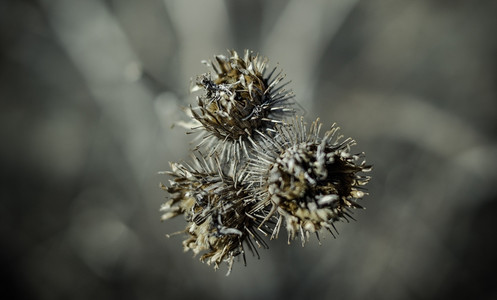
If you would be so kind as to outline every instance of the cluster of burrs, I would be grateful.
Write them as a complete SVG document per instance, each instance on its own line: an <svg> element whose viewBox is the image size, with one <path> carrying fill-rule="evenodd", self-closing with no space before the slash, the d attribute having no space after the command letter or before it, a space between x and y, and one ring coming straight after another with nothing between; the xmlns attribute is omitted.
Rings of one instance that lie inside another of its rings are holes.
<svg viewBox="0 0 497 300"><path fill-rule="evenodd" d="M372 168L364 163L363 153L353 154L349 150L356 142L351 139L342 139L335 124L321 136L320 132L322 125L317 118L308 128L302 117L298 117L293 93L285 89L286 84L280 84L284 76L274 68L267 73L268 60L246 50L241 58L236 51L229 51L229 56L217 55L213 61L203 61L214 72L199 75L193 83L192 91L203 91L197 98L197 106L190 108L194 132L198 132L199 142L192 151L192 160L188 163L172 163L168 173L171 177L168 186L161 184L161 188L168 193L168 199L161 207L163 221L182 214L188 224L182 232L188 237L183 241L184 250L202 255L200 260L217 268L224 260L228 265L228 275L231 270L235 257L241 255L246 264L246 249L259 257L258 248L269 248L265 237L276 238L282 225L286 228L289 242L299 236L303 246L313 232L319 240L318 232L325 228L335 237L335 222L351 218L352 209L362 207L356 202L366 194L364 186L370 178L364 174Z"/></svg>

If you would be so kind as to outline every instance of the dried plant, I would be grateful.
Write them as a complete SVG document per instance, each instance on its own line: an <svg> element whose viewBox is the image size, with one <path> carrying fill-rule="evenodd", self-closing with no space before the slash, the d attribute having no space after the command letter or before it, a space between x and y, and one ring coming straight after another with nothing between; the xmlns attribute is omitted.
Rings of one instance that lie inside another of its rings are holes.
<svg viewBox="0 0 497 300"><path fill-rule="evenodd" d="M183 243L185 251L191 250L195 255L203 253L200 259L208 264L214 264L216 270L222 261L227 261L229 265L228 274L231 270L234 258L241 254L245 262L245 244L250 251L258 256L257 247L269 248L259 233L267 236L268 232L267 226L261 226L264 216L257 212L252 212L254 204L248 193L240 183L244 181L247 175L243 171L237 171L233 164L227 174L222 168L218 160L201 158L193 156L194 166L179 164L175 163L171 164L172 171L167 173L173 177L168 188L161 183L161 188L170 193L170 200L163 205L161 209L163 213L162 220L166 220L179 215L184 215L187 222L186 228L183 232L189 236Z"/></svg>
<svg viewBox="0 0 497 300"><path fill-rule="evenodd" d="M337 134L339 128L334 126L321 138L319 134L322 124L317 120L313 122L308 133L302 119L295 119L292 123L277 125L275 133L263 136L264 142L254 146L255 153L250 163L250 170L252 186L256 186L254 193L260 201L260 208L271 204L272 208L266 219L276 215L278 219L272 236L277 237L283 220L285 221L289 242L300 232L302 246L310 233L317 233L323 227L333 233L336 229L333 223L343 219L352 218L349 213L351 208L363 208L356 201L365 195L363 186L369 181L369 177L362 174L370 171L371 167L366 165L364 161L360 161L364 154L350 154L350 147L356 143L350 138L340 141L342 137Z"/></svg>
<svg viewBox="0 0 497 300"><path fill-rule="evenodd" d="M255 131L268 131L277 123L281 123L284 117L294 113L292 106L293 93L284 89L285 84L277 86L285 78L280 72L275 75L276 67L269 74L265 74L267 69L268 59L255 55L246 50L241 58L236 51L229 51L230 56L216 55L214 62L203 61L207 66L212 67L214 74L208 73L198 76L191 91L203 90L203 95L197 97L198 106L191 109L193 117L201 123L201 132L203 139L199 146L205 145L209 150L209 155L220 149L222 156L226 155L231 158L235 156L239 160L241 156L240 149L244 149L244 154L248 155L245 143L254 135Z"/></svg>
<svg viewBox="0 0 497 300"><path fill-rule="evenodd" d="M191 109L193 119L200 123L195 129L200 132L202 140L194 150L193 165L172 163L172 171L166 173L173 177L168 186L161 184L169 199L161 208L163 221L182 214L188 223L182 232L188 236L183 242L185 252L190 250L196 255L202 253L200 260L217 268L223 261L227 262L229 275L235 258L241 254L246 264L246 248L259 257L257 248L269 248L263 237L276 238L283 223L286 227L289 242L299 234L303 246L311 233L317 234L322 229L328 229L334 236L335 222L351 218L351 209L363 207L356 202L366 194L364 186L370 179L365 174L372 168L363 161L363 153L351 154L350 149L356 143L351 138L342 140L335 125L321 137L320 132L322 125L318 119L307 129L303 119L297 117L291 101L293 94L284 90L283 86L275 87L284 78L280 73L274 76L275 68L268 76L264 75L268 61L246 50L242 59L235 51L230 51L230 56L217 55L214 62L203 62L214 69L214 76L208 73L197 77L193 90L203 90L204 94L197 97L198 106ZM204 156L198 149L207 150Z"/></svg>

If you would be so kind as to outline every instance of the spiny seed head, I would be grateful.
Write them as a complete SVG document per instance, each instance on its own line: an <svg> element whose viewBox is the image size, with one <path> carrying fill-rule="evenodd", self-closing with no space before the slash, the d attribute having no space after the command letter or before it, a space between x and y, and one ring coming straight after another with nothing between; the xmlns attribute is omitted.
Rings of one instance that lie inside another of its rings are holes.
<svg viewBox="0 0 497 300"><path fill-rule="evenodd" d="M356 142L350 138L343 140L338 134L338 128L333 125L324 135L320 135L321 124L318 119L307 129L303 119L296 118L289 122L290 116L294 117L296 112L293 108L293 93L285 90L285 84L278 85L284 77L281 73L275 74L276 67L266 75L268 60L247 50L241 58L236 51L230 51L228 56L216 55L213 61L203 62L214 71L198 76L194 82L192 90L203 92L197 99L198 105L190 109L192 120L201 140L194 150L193 165L173 163L169 174L172 178L167 186L161 184L161 188L168 193L168 200L161 207L163 221L182 214L186 220L186 228L181 232L187 236L183 243L184 250L199 254L201 261L218 268L223 261L227 263L229 275L235 258L241 255L246 263L245 248L259 257L257 248L269 248L262 237L272 233L271 238L277 237L282 225L286 227L289 242L299 235L303 246L310 234L326 229L334 236L335 222L352 218L350 214L354 208L361 208L357 201L367 194L364 187L370 179L364 174L372 169L363 161L364 153L353 154L349 151ZM207 150L205 157L198 149Z"/></svg>
<svg viewBox="0 0 497 300"><path fill-rule="evenodd" d="M277 216L278 220L272 236L277 236L282 221L285 221L290 240L300 233L303 245L309 233L317 232L323 228L330 230L334 229L334 222L350 217L349 210L353 208L362 208L356 201L365 195L363 187L370 178L361 174L370 170L364 161L359 162L364 154L350 154L350 147L356 143L351 139L346 139L340 142L341 136L337 136L338 128L333 126L330 131L326 132L322 139L319 135L321 125L317 119L307 133L303 120L297 120L290 124L277 126L276 130L277 134L273 137L265 137L266 147L255 148L257 153L251 161L252 182L260 182L258 194L266 203L272 205L271 215ZM273 150L267 152L268 147Z"/></svg>
<svg viewBox="0 0 497 300"><path fill-rule="evenodd" d="M192 109L192 115L198 121L207 132L206 136L210 144L219 143L219 140L230 143L234 143L236 148L245 142L256 130L265 131L276 123L281 122L286 115L294 112L290 100L293 96L292 92L284 91L283 86L277 87L278 83L285 77L281 73L274 75L275 68L266 76L265 72L268 64L268 60L252 53L248 50L244 51L244 56L240 57L236 51L232 50L229 56L215 55L215 62L203 62L213 68L214 74L209 73L198 76L192 91L203 90L203 95L197 97L198 105Z"/></svg>
<svg viewBox="0 0 497 300"><path fill-rule="evenodd" d="M244 188L238 185L238 181L243 179L244 173L231 169L227 175L222 169L220 164L213 159L201 160L194 155L196 167L186 166L179 164L172 164L172 172L168 172L174 179L170 181L170 186L160 185L163 189L169 193L169 200L162 207L163 214L162 219L169 219L183 213L188 223L184 231L189 237L183 241L184 251L192 250L195 255L203 253L199 260L213 265L217 269L222 261L228 262L228 275L231 270L234 258L242 253L245 262L244 244L248 246L249 250L258 255L254 242L259 247L267 248L267 244L255 230L261 225L264 215L249 213L253 206ZM262 233L267 234L267 230L259 229Z"/></svg>

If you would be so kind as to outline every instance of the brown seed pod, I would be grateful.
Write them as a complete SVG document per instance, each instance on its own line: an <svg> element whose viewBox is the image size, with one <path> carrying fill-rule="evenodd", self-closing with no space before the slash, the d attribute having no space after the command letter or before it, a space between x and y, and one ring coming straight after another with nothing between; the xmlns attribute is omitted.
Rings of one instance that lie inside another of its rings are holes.
<svg viewBox="0 0 497 300"><path fill-rule="evenodd" d="M251 160L249 169L252 185L256 191L256 197L262 199L260 206L273 206L266 219L273 216L278 219L272 237L277 237L280 228L284 220L290 241L299 233L303 246L310 233L317 232L323 228L328 229L333 235L334 222L341 220L349 220L351 208L362 208L356 201L366 195L363 186L369 181L369 177L361 174L370 171L371 167L366 165L365 161L359 162L364 154L350 154L350 147L355 145L355 141L349 138L340 142L341 136L337 135L338 128L333 126L322 138L318 135L321 128L319 119L313 122L308 132L302 118L291 123L277 126L276 133L271 136L264 135L264 144L254 145L255 154Z"/></svg>
<svg viewBox="0 0 497 300"><path fill-rule="evenodd" d="M171 164L172 170L169 174L173 177L168 188L161 184L162 189L169 193L169 200L161 208L164 220L183 214L187 222L186 228L183 232L189 236L183 242L185 252L191 250L195 255L202 253L200 260L209 264L213 264L216 270L223 261L228 262L228 275L231 270L235 257L242 254L245 263L245 246L254 254L258 256L257 248L269 248L260 233L267 236L268 232L267 226L260 226L265 216L259 212L249 213L254 205L246 190L240 185L246 175L243 171L236 171L236 166L232 165L229 172L224 172L218 161L212 158L205 160L194 156L195 167L179 164Z"/></svg>
<svg viewBox="0 0 497 300"><path fill-rule="evenodd" d="M275 123L280 123L287 115L295 113L292 104L293 93L284 89L285 85L277 86L285 76L280 73L275 74L276 67L267 75L265 74L268 62L267 58L263 58L247 50L241 58L236 51L232 50L229 56L217 55L214 62L203 62L208 66L212 67L214 74L209 73L198 76L191 91L203 90L203 95L197 97L198 106L191 109L193 117L202 124L200 128L205 129L200 146L205 145L211 155L216 152L222 152L221 156L232 158L234 154L239 160L241 148L247 156L246 141L254 135L257 130L264 132L273 128Z"/></svg>

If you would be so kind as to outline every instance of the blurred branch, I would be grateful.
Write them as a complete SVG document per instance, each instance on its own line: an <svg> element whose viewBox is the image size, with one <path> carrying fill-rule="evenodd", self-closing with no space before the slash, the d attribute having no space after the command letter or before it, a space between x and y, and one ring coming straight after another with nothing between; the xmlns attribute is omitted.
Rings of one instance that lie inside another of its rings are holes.
<svg viewBox="0 0 497 300"><path fill-rule="evenodd" d="M263 52L267 56L278 60L284 67L284 71L289 74L298 99L306 109L311 111L315 88L315 71L319 61L326 51L327 47L358 2L358 0L343 0L333 1L317 0L307 1L291 0L279 17L277 23L265 37L263 44ZM313 20L311 23L301 20ZM287 47L291 47L291 51L288 51Z"/></svg>
<svg viewBox="0 0 497 300"><path fill-rule="evenodd" d="M75 0L58 1L42 0L41 2L48 16L49 21L61 44L84 78L96 102L102 110L105 116L112 120L111 131L123 148L129 163L134 171L135 175L142 174L146 170L143 162L147 160L149 152L148 148L155 142L154 136L157 126L157 121L153 111L153 96L138 79L142 76L140 63L131 48L125 35L122 31L114 17L100 0L79 1Z"/></svg>
<svg viewBox="0 0 497 300"><path fill-rule="evenodd" d="M232 33L230 31L230 27L227 10L223 0L206 1L198 0L164 0L164 4L171 17L173 25L178 37L179 48L178 55L180 70L176 71L180 78L179 82L184 83L186 92L191 76L205 72L204 66L201 65L201 60L206 60L210 58L215 54L225 53L227 49L233 49Z"/></svg>
<svg viewBox="0 0 497 300"><path fill-rule="evenodd" d="M492 182L497 180L497 171L492 166L497 165L496 145L490 136L486 136L475 128L473 124L447 110L440 109L434 105L435 101L408 95L397 94L391 95L368 92L367 94L359 93L352 94L349 99L335 104L333 110L339 124L347 123L347 129L353 131L354 135L363 139L378 140L387 137L397 141L405 141L437 157L445 160L465 178L477 176L484 182ZM460 193L460 195L453 195L459 201L453 201L452 205L471 203L471 205L477 205L486 198L478 197L468 197L460 191L465 187L461 187L451 192ZM359 123L345 121L351 117L351 111L354 118L363 121ZM446 174L448 179L454 180L455 174ZM441 178L435 177L430 180L435 183L439 182ZM441 175L437 174L425 174L426 178ZM492 186L488 185L489 190L480 192L492 192ZM476 191L465 191L470 194Z"/></svg>
<svg viewBox="0 0 497 300"><path fill-rule="evenodd" d="M433 105L434 101L429 101L415 96L398 94L391 95L369 92L366 94L358 93L351 95L349 100L336 103L333 109L338 111L349 112L354 112L354 118L365 120L368 125L361 128L363 136L372 139L382 136L391 136L399 140L406 140L426 150L442 157L453 157L474 147L487 143L487 138L481 134L470 124L446 110L439 109ZM347 128L354 126L350 121ZM345 115L350 117L350 113ZM429 120L429 122L422 121Z"/></svg>

